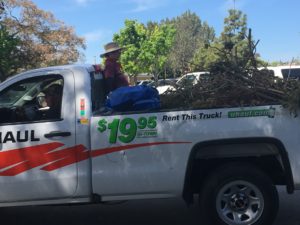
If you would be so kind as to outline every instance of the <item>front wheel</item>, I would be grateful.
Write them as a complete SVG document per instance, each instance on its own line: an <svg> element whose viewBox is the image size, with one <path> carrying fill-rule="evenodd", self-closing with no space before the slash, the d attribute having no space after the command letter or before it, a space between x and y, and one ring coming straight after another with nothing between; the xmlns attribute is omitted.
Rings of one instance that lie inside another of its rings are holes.
<svg viewBox="0 0 300 225"><path fill-rule="evenodd" d="M270 178L261 170L250 164L231 163L219 168L210 175L204 182L199 197L199 202L202 216L206 223L217 225L271 225L276 216L278 208L278 193Z"/></svg>

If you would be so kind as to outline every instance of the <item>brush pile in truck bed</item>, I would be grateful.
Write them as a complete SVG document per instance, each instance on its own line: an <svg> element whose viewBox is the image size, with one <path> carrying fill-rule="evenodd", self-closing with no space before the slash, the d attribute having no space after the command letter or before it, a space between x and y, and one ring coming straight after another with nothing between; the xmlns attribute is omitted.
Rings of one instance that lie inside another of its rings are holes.
<svg viewBox="0 0 300 225"><path fill-rule="evenodd" d="M252 39L251 30L251 28L246 36L246 40L248 48L241 50L238 45L234 45L234 42L229 45L224 44L224 49L219 49L215 47L211 47L212 50L217 50L218 54L218 60L210 66L210 76L206 79L200 80L196 85L176 87L172 90L165 92L161 97L161 104L163 109L193 109L208 108L231 107L238 107L264 105L281 104L296 116L300 106L300 81L296 80L283 80L274 76L268 69L259 69L264 63L257 58L256 50L259 40L255 43Z"/></svg>
<svg viewBox="0 0 300 225"><path fill-rule="evenodd" d="M258 105L281 104L288 108L293 113L297 116L297 110L300 105L300 86L298 81L293 80L285 81L279 78L274 77L268 70L262 70L254 69L250 71L242 71L230 70L223 72L212 71L209 78L198 82L195 86L187 86L177 87L173 90L168 91L161 96L162 109L193 109L208 108L231 107L256 106Z"/></svg>

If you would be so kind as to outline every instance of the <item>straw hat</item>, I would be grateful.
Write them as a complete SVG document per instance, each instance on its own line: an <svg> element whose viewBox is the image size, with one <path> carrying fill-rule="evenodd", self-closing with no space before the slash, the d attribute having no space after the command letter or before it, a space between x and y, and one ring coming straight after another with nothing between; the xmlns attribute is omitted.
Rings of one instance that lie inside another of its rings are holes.
<svg viewBox="0 0 300 225"><path fill-rule="evenodd" d="M119 45L115 42L111 42L105 45L104 46L105 51L104 53L100 55L100 57L104 57L105 56L109 53L121 50L123 48L119 47Z"/></svg>

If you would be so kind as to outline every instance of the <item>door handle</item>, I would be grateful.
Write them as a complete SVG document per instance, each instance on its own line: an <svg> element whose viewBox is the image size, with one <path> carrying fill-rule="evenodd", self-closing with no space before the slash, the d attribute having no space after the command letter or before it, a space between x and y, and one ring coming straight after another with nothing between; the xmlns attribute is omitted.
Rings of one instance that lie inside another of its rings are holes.
<svg viewBox="0 0 300 225"><path fill-rule="evenodd" d="M63 131L55 131L45 134L44 135L45 138L60 137L64 137L71 136L71 132Z"/></svg>

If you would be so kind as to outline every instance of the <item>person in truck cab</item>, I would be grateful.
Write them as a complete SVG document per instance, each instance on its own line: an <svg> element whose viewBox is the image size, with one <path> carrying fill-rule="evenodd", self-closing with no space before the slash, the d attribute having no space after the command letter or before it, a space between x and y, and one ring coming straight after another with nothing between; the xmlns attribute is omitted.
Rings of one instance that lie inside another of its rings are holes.
<svg viewBox="0 0 300 225"><path fill-rule="evenodd" d="M43 118L48 119L59 119L60 117L61 112L61 108L62 92L63 88L61 85L57 84L53 84L45 90L45 98L46 106L50 108L44 112L46 113L43 114Z"/></svg>
<svg viewBox="0 0 300 225"><path fill-rule="evenodd" d="M103 72L105 79L106 92L108 93L120 87L126 86L130 86L127 78L128 77L123 74L121 65L119 61L121 53L122 48L116 43L114 42L110 42L104 46L105 52L99 56L105 58L105 67L103 70Z"/></svg>

